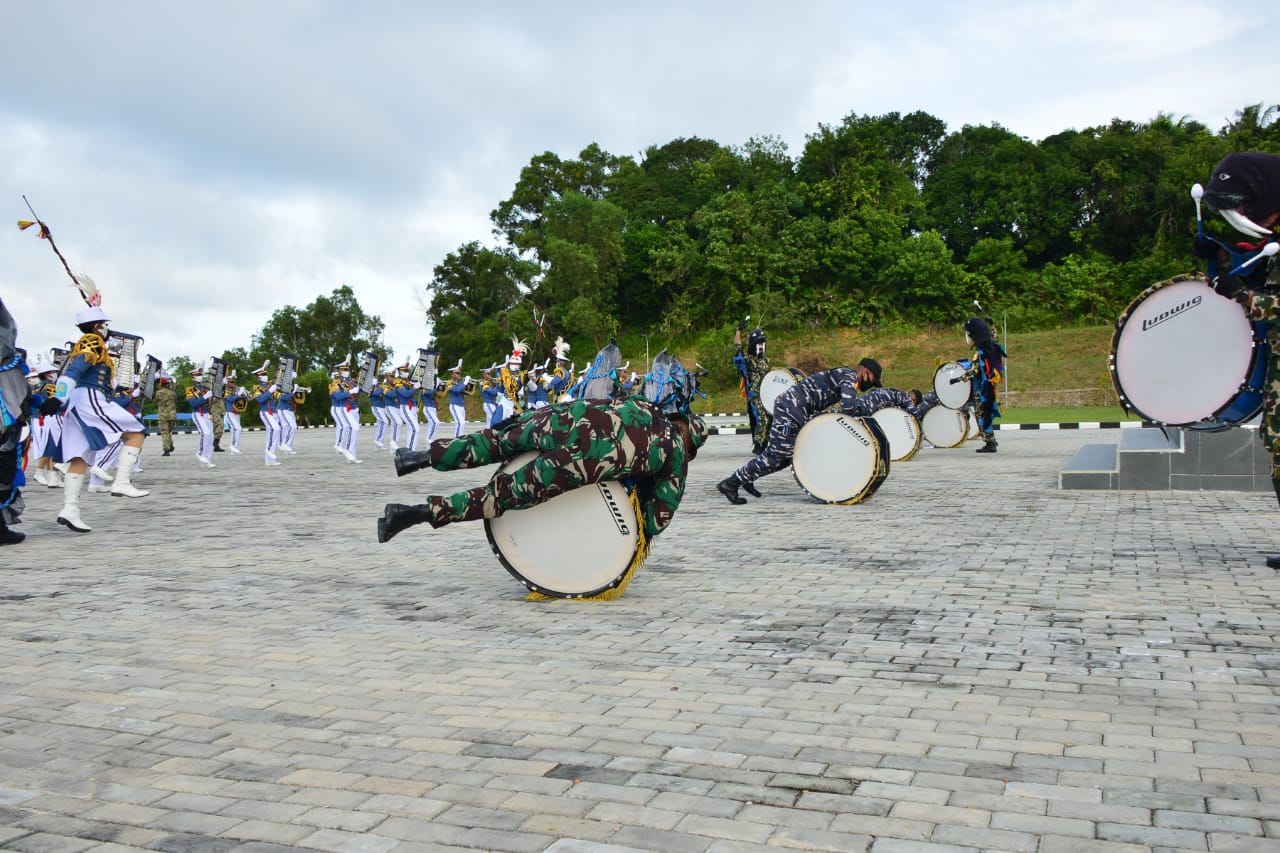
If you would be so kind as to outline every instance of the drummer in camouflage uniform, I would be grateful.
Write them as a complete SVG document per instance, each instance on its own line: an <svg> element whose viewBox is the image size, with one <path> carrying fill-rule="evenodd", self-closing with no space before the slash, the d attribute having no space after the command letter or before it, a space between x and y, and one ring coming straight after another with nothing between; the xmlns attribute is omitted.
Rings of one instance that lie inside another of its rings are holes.
<svg viewBox="0 0 1280 853"><path fill-rule="evenodd" d="M717 489L734 505L748 502L738 494L739 487L758 498L762 494L753 486L756 479L788 467L794 456L796 439L802 427L813 417L836 406L850 416L867 417L884 408L895 407L906 409L919 419L936 401L936 394L922 395L918 392L881 388L881 366L874 359L864 358L856 368L840 367L813 374L786 391L775 401L773 423L766 447L751 460L717 485Z"/></svg>
<svg viewBox="0 0 1280 853"><path fill-rule="evenodd" d="M427 451L398 450L395 461L398 475L428 467L443 471L500 463L528 451L538 452L538 457L508 473L498 473L487 485L446 496L430 496L423 505L388 504L378 524L378 541L385 542L405 528L426 522L436 528L452 522L494 518L509 510L529 507L586 484L607 480L633 480L638 489L646 536L653 537L665 530L681 502L685 487L688 463L708 436L704 420L689 412L664 414L658 405L636 395L617 403L582 400L554 404L510 418L492 428L458 438L435 441Z"/></svg>

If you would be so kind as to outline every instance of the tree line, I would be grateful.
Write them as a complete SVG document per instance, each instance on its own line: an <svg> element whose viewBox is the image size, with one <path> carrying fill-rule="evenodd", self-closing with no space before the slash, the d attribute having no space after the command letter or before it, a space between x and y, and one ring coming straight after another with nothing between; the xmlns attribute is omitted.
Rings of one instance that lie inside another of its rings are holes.
<svg viewBox="0 0 1280 853"><path fill-rule="evenodd" d="M1189 251L1195 225L1189 190L1229 151L1280 151L1279 106L1247 105L1216 132L1197 122L1162 114L1144 124L1118 119L1102 127L1067 130L1034 143L995 124L949 130L929 113L850 115L837 125L820 125L795 158L777 138L760 136L739 147L686 137L647 148L639 158L612 154L591 143L573 160L548 152L533 156L508 197L490 213L497 246L468 241L438 264L420 299L438 348L471 364L491 364L513 335L541 342L535 359L544 358L558 334L585 351L618 336L654 335L662 341L697 341L698 334L720 336L747 313L774 329L959 323L975 298L1022 330L1111 321L1135 295L1154 282L1199 266Z"/></svg>

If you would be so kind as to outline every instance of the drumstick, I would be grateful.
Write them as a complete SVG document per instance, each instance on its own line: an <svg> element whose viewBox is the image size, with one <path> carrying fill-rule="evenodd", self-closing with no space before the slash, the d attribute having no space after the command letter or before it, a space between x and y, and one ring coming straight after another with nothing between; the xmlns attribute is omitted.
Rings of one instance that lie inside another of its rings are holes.
<svg viewBox="0 0 1280 853"><path fill-rule="evenodd" d="M1272 242L1267 244L1256 254L1251 258L1240 265L1239 270L1242 271L1259 260L1265 257L1271 257L1280 252L1280 244Z"/></svg>

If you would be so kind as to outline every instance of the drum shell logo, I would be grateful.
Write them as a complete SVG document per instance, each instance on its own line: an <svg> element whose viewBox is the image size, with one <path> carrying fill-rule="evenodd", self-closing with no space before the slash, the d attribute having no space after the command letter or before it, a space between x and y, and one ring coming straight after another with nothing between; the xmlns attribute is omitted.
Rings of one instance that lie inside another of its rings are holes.
<svg viewBox="0 0 1280 853"><path fill-rule="evenodd" d="M621 535L628 536L631 534L630 528L628 523L618 504L610 490L598 484L599 490Z"/></svg>
<svg viewBox="0 0 1280 853"><path fill-rule="evenodd" d="M844 418L839 418L837 422L856 439L865 446L870 447L870 442L857 427L854 423Z"/></svg>
<svg viewBox="0 0 1280 853"><path fill-rule="evenodd" d="M1173 307L1152 318L1142 320L1142 331L1146 331L1185 312L1193 309L1201 304L1203 298L1202 295L1197 295L1179 305Z"/></svg>

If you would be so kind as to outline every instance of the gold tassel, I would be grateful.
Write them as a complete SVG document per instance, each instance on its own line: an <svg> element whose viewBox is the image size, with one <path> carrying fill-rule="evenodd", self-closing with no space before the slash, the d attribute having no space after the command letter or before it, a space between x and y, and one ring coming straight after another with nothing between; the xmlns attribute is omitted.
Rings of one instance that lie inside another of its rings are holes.
<svg viewBox="0 0 1280 853"><path fill-rule="evenodd" d="M648 555L650 544L645 532L645 519L638 495L638 490L634 489L629 492L629 500L636 518L638 538L636 552L617 585L597 595L570 599L531 591L526 597L526 601L559 601L563 600L586 601L612 601L621 597L637 571Z"/></svg>

